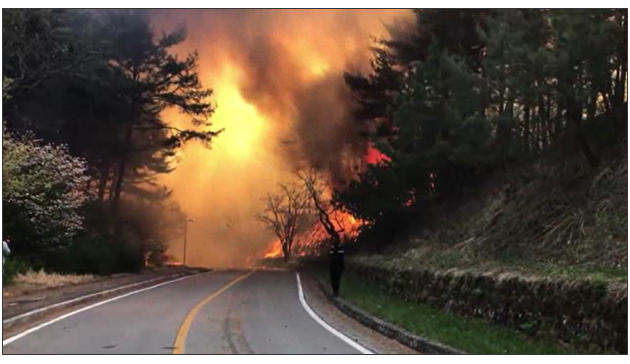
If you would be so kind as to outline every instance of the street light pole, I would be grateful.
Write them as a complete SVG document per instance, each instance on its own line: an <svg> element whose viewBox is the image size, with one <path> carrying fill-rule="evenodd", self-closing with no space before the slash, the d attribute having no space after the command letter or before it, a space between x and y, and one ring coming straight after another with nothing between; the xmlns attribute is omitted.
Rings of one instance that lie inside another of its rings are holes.
<svg viewBox="0 0 630 364"><path fill-rule="evenodd" d="M183 257L183 265L186 266L186 261L187 243L187 231L188 223L196 221L193 219L187 219L185 226L184 244Z"/></svg>

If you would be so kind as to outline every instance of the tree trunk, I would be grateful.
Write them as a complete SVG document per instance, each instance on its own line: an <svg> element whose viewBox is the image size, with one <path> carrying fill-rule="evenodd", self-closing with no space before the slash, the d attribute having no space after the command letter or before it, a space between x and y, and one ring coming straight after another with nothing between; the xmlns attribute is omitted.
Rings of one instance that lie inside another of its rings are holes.
<svg viewBox="0 0 630 364"><path fill-rule="evenodd" d="M510 94L509 89L505 88L505 95L501 94L500 103L500 123L497 128L497 137L503 153L506 157L510 154L509 152L513 146L514 141L514 121L513 114L514 102L513 98Z"/></svg>
<svg viewBox="0 0 630 364"><path fill-rule="evenodd" d="M289 261L291 253L291 249L288 243L289 242L282 242L282 246L284 259L285 263Z"/></svg>
<svg viewBox="0 0 630 364"><path fill-rule="evenodd" d="M530 108L528 104L527 103L524 107L524 111L523 134L523 150L525 154L528 154L530 151L531 128L530 123Z"/></svg>
<svg viewBox="0 0 630 364"><path fill-rule="evenodd" d="M540 116L541 112L539 107L535 107L534 110L535 115L534 120L534 150L535 154L539 154L541 147L541 121L542 121Z"/></svg>
<svg viewBox="0 0 630 364"><path fill-rule="evenodd" d="M113 186L112 211L112 215L114 220L113 232L114 236L119 236L122 226L119 217L119 204L126 166L127 161L129 154L132 133L133 123L129 123L126 132L124 143L124 148L125 148L118 166L115 183Z"/></svg>
<svg viewBox="0 0 630 364"><path fill-rule="evenodd" d="M113 199L113 204L117 207L120 198L124 177L124 172L125 174L127 156L125 154L121 160L119 164L117 174L117 178L114 187L113 194L114 192Z"/></svg>
<svg viewBox="0 0 630 364"><path fill-rule="evenodd" d="M587 116L586 120L589 121L593 120L595 116L597 101L598 92L596 87L595 86L591 86L591 92L589 98L589 102L587 108Z"/></svg>
<svg viewBox="0 0 630 364"><path fill-rule="evenodd" d="M567 122L573 125L573 134L578 143L587 162L592 167L597 167L599 164L599 159L595 153L592 150L589 145L585 135L582 129L582 109L576 101L570 100L567 104Z"/></svg>
<svg viewBox="0 0 630 364"><path fill-rule="evenodd" d="M104 162L100 169L99 183L98 190L98 198L100 202L104 201L107 184L107 183L109 179L109 175L110 167L108 162Z"/></svg>
<svg viewBox="0 0 630 364"><path fill-rule="evenodd" d="M619 91L618 104L620 108L624 103L625 101L625 95L626 87L627 79L626 81L627 75L627 56L623 56L624 60L621 67L622 67L621 76L621 81L618 89Z"/></svg>
<svg viewBox="0 0 630 364"><path fill-rule="evenodd" d="M544 150L547 150L549 146L550 140L550 103L548 97L546 101L543 94L540 101L543 112L542 117L543 127L543 131L542 146Z"/></svg>
<svg viewBox="0 0 630 364"><path fill-rule="evenodd" d="M114 188L118 177L116 172L117 170L118 169L114 169L112 179L108 189L107 190L107 199L108 201L112 201L114 194Z"/></svg>
<svg viewBox="0 0 630 364"><path fill-rule="evenodd" d="M622 106L624 102L626 86L627 68L627 38L624 47L619 51L622 53L619 58L619 65L616 82L615 83L615 90L613 97L612 96L613 107L618 107ZM622 34L627 34L627 13L621 17L620 23L620 27L622 31Z"/></svg>
<svg viewBox="0 0 630 364"><path fill-rule="evenodd" d="M86 194L89 194L91 190L92 186L92 180L93 182L92 178L89 178L86 183L85 190Z"/></svg>
<svg viewBox="0 0 630 364"><path fill-rule="evenodd" d="M118 166L117 176L114 189L113 203L116 210L120 197L126 168L127 160L129 156L129 152L131 140L133 125L132 123L129 123L126 132L125 136L124 145L125 150L122 155L121 159Z"/></svg>

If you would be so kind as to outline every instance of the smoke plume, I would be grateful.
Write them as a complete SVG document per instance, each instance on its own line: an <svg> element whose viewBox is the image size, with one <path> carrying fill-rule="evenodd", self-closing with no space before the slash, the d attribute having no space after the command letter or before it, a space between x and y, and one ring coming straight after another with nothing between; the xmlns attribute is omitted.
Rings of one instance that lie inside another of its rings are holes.
<svg viewBox="0 0 630 364"><path fill-rule="evenodd" d="M155 10L150 13L155 30L172 30L182 23L187 25L188 39L174 50L182 56L195 49L199 52L199 73L204 86L214 89L217 110L210 120L216 129L225 128L225 132L216 139L210 151L194 143L185 146L180 155L181 160L176 170L162 179L174 192L174 198L195 222L189 224L187 258L189 265L228 266L246 264L248 259L259 254L274 238L252 217L264 207L260 199L280 182L290 181L296 168L313 165L336 179L344 179L352 167L347 162L351 156L361 152L357 146L357 135L348 117L353 103L342 77L344 71L369 73L371 37L381 37L387 34L384 24L409 17L409 12L402 10ZM183 238L171 243L169 253L178 259L182 256ZM183 125L185 118L173 112L166 116L175 123Z"/></svg>

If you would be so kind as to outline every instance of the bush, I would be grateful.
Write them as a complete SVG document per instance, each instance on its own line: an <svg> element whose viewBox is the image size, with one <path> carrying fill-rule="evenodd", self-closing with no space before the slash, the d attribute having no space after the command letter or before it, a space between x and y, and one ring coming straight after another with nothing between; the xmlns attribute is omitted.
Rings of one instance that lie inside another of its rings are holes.
<svg viewBox="0 0 630 364"><path fill-rule="evenodd" d="M166 241L169 232L164 230L170 228L171 220L164 218L164 214L171 212L168 208L160 205L143 204L137 201L122 200L118 222L113 219L109 202L93 202L84 206L85 222L84 230L76 234L71 244L57 251L54 255L50 255L46 266L49 270L66 273L106 275L127 272L139 272L145 265L145 257L154 266L159 266L163 264L162 256L167 247L161 242Z"/></svg>
<svg viewBox="0 0 630 364"><path fill-rule="evenodd" d="M24 260L13 256L7 257L4 265L3 280L3 285L12 284L15 278L19 274L23 274L27 272L33 268L31 264Z"/></svg>
<svg viewBox="0 0 630 364"><path fill-rule="evenodd" d="M71 156L66 146L39 143L32 134L18 135L10 133L3 122L2 131L2 144L3 150L2 169L3 237L10 236L15 243L13 248L14 252L32 258L47 259L48 254L70 242L74 234L82 229L83 217L78 210L90 197L85 191L85 185L89 179L86 162L82 159Z"/></svg>
<svg viewBox="0 0 630 364"><path fill-rule="evenodd" d="M144 264L143 253L139 248L131 246L122 242L93 234L86 233L77 236L73 243L53 256L48 265L53 271L65 273L107 275L126 272L138 272L143 268Z"/></svg>
<svg viewBox="0 0 630 364"><path fill-rule="evenodd" d="M148 258L148 264L154 267L163 267L165 264L166 257L164 256L163 252L150 252Z"/></svg>

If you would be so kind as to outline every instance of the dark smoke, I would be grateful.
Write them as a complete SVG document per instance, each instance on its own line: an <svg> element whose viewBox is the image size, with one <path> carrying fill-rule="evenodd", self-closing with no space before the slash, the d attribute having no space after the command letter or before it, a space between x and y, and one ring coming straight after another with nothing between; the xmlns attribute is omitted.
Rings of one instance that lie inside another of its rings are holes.
<svg viewBox="0 0 630 364"><path fill-rule="evenodd" d="M235 251L244 256L264 247L272 239L269 234L262 233L251 217L262 208L258 199L278 183L291 178L291 171L304 166L314 166L325 172L336 181L344 181L352 171L351 156L361 154L357 133L349 116L353 100L343 81L343 71L369 72L371 36L385 36L386 30L382 23L390 23L395 17L408 16L408 11L397 10L154 10L149 14L157 30L171 30L183 22L187 23L189 37L177 50L181 55L197 48L200 58L200 76L205 85L214 88L218 99L218 112L212 120L218 127L225 127L226 131L217 141L212 151L202 151L187 146L180 168L166 180L184 209L205 222L191 228L191 240L204 242L203 248L198 248L199 255L213 249L213 258L202 262L215 264L223 256L233 260ZM251 146L240 146L238 158L229 150L236 144L244 143L240 133L252 133L251 129L261 121L239 120L239 125L232 119L241 118L243 110L231 110L230 100L220 99L228 86L237 88L242 98L264 119L254 139L249 135ZM225 216L239 216L239 227L225 230ZM236 69L239 77L225 79L226 69Z"/></svg>

